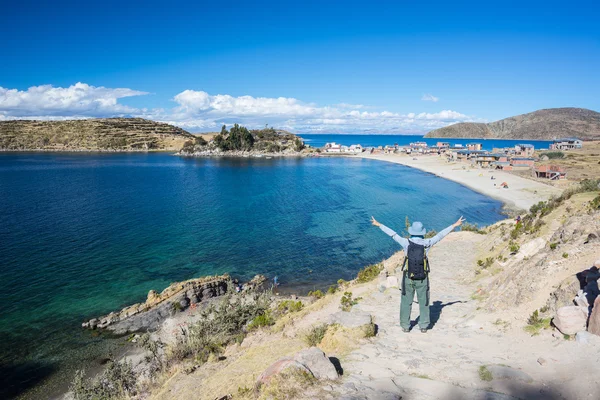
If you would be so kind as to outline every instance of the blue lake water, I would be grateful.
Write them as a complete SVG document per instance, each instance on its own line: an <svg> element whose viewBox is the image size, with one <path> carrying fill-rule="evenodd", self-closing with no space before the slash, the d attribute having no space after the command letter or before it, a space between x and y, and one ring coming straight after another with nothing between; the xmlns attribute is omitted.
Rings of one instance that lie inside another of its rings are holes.
<svg viewBox="0 0 600 400"><path fill-rule="evenodd" d="M463 214L470 223L489 224L501 219L501 204L455 183L407 167L371 160L345 158L201 159L176 157L166 154L128 154L0 153L0 351L0 399L22 394L25 389L70 379L77 365L106 355L102 339L80 329L81 321L145 299L149 289L161 290L172 282L205 275L227 273L247 280L259 272L270 277L277 275L284 286L304 292L314 288L324 288L342 278L351 279L362 266L382 260L399 249L392 240L368 223L370 214L390 227L403 230L405 217L421 220L429 229L441 230Z"/></svg>
<svg viewBox="0 0 600 400"><path fill-rule="evenodd" d="M344 145L360 144L364 147L370 146L401 145L408 145L412 142L422 141L426 142L429 146L434 146L438 141L447 142L453 145L460 144L464 145L474 142L481 143L484 150L491 150L495 148L513 147L517 144L526 143L534 145L536 149L548 149L551 141L511 140L485 139L441 139L423 138L423 136L411 135L388 135L332 134L302 134L300 135L305 141L305 143L315 147L322 147L329 142L335 142Z"/></svg>

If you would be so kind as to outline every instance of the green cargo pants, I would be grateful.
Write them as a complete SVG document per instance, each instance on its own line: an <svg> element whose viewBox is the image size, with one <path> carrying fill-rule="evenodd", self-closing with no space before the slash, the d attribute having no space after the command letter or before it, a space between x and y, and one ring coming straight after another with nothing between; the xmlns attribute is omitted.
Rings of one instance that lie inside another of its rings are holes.
<svg viewBox="0 0 600 400"><path fill-rule="evenodd" d="M410 317L412 305L415 293L416 292L419 305L420 316L419 319L419 327L422 329L428 329L430 322L429 297L429 285L428 278L421 280L413 280L407 277L406 276L404 284L405 288L405 293L401 295L400 316L400 326L405 329L410 329Z"/></svg>

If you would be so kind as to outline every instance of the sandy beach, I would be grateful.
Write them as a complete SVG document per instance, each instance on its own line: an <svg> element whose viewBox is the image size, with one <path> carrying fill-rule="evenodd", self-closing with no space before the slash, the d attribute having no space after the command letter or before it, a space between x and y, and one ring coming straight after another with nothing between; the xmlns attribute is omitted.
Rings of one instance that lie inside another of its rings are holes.
<svg viewBox="0 0 600 400"><path fill-rule="evenodd" d="M456 162L448 162L443 158L436 156L412 156L393 154L382 154L370 155L364 154L359 157L400 164L421 170L454 181L485 195L501 201L506 204L508 208L518 210L528 210L533 205L541 201L561 194L561 189L528 179L519 177L503 171L471 168L467 164ZM508 183L508 189L504 189L499 186L503 182ZM492 180L493 175L496 179Z"/></svg>

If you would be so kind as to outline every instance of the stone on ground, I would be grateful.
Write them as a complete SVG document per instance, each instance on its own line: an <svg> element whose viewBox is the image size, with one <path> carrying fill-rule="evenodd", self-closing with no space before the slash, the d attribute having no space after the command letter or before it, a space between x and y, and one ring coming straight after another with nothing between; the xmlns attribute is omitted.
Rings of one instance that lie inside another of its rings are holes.
<svg viewBox="0 0 600 400"><path fill-rule="evenodd" d="M311 347L311 348L300 351L293 358L293 359L308 368L315 378L320 379L327 379L334 380L338 378L338 374L335 367L323 351L316 347Z"/></svg>
<svg viewBox="0 0 600 400"><path fill-rule="evenodd" d="M581 331L576 333L576 342L584 344L588 344L598 346L600 346L600 336L598 336L586 331Z"/></svg>
<svg viewBox="0 0 600 400"><path fill-rule="evenodd" d="M256 383L257 387L268 384L272 378L281 373L289 369L294 368L307 373L311 373L309 369L305 366L299 362L289 358L285 357L280 359L267 368L258 378Z"/></svg>
<svg viewBox="0 0 600 400"><path fill-rule="evenodd" d="M558 309L556 315L553 320L554 325L564 334L573 335L580 331L585 330L587 319L587 311L581 307L577 306L566 306Z"/></svg>

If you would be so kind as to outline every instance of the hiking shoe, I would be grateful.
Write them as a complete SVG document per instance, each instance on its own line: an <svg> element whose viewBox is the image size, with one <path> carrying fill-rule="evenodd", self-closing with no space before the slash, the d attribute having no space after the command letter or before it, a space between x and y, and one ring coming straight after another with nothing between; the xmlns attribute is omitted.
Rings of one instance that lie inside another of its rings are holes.
<svg viewBox="0 0 600 400"><path fill-rule="evenodd" d="M422 328L420 329L421 333L427 333L428 329L424 328Z"/></svg>
<svg viewBox="0 0 600 400"><path fill-rule="evenodd" d="M402 328L402 331L405 333L409 333L410 331L410 329L406 328Z"/></svg>

